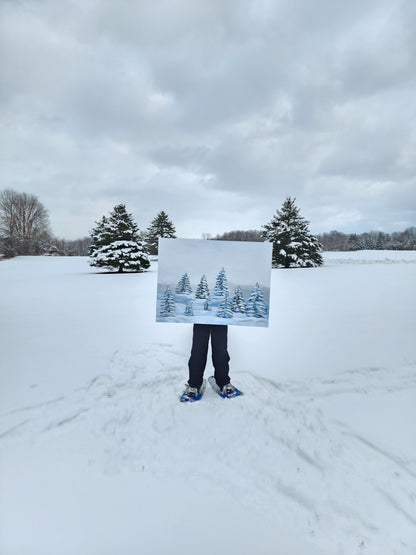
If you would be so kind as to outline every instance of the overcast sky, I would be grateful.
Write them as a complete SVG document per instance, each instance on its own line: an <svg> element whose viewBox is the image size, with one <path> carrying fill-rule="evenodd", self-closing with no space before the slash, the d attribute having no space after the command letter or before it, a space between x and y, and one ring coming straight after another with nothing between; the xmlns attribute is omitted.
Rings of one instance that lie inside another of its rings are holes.
<svg viewBox="0 0 416 555"><path fill-rule="evenodd" d="M144 230L160 210L166 211L175 224L178 236L200 238L202 233L216 234L235 229L258 229L270 220L287 196L295 197L302 215L309 220L312 233L336 230L347 232L381 229L390 233L416 224L416 1L401 0L0 0L0 68L1 164L0 187L36 194L49 211L53 233L71 239L86 236L96 220L122 202Z"/></svg>

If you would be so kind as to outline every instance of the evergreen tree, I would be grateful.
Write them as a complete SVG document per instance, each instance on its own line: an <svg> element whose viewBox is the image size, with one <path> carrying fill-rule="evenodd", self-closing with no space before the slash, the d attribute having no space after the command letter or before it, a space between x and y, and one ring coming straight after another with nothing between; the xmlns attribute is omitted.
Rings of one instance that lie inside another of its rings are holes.
<svg viewBox="0 0 416 555"><path fill-rule="evenodd" d="M281 267L286 268L293 267L313 267L322 265L323 261L321 254L321 246L316 237L311 234L309 230L309 223L300 215L300 211L295 205L295 200L287 197L280 211L278 210L276 214L269 224L263 225L263 236L273 243L272 264L272 268Z"/></svg>
<svg viewBox="0 0 416 555"><path fill-rule="evenodd" d="M193 316L194 314L192 301L190 300L188 300L185 309L184 314L187 316Z"/></svg>
<svg viewBox="0 0 416 555"><path fill-rule="evenodd" d="M152 255L158 255L158 238L176 238L176 232L175 228L173 224L169 219L167 214L162 210L152 221L146 232L146 243L148 248L148 252Z"/></svg>
<svg viewBox="0 0 416 555"><path fill-rule="evenodd" d="M247 309L245 301L243 295L243 293L240 287L237 287L235 291L234 297L232 301L231 308L234 313L243 313L245 314Z"/></svg>
<svg viewBox="0 0 416 555"><path fill-rule="evenodd" d="M204 306L204 310L207 311L211 311L212 309L212 305L210 296L208 294L208 296L205 301Z"/></svg>
<svg viewBox="0 0 416 555"><path fill-rule="evenodd" d="M174 299L171 289L167 287L162 298L160 305L160 313L159 311L160 316L166 317L175 315L176 311L176 307Z"/></svg>
<svg viewBox="0 0 416 555"><path fill-rule="evenodd" d="M348 243L347 250L355 251L356 250L360 250L361 247L359 239L357 235L358 234L351 234L348 239Z"/></svg>
<svg viewBox="0 0 416 555"><path fill-rule="evenodd" d="M111 236L109 222L108 218L105 216L103 216L100 221L96 222L96 227L91 230L90 234L91 240L91 244L89 248L89 252L90 256L99 249L107 244L111 243Z"/></svg>
<svg viewBox="0 0 416 555"><path fill-rule="evenodd" d="M246 313L248 317L262 318L267 316L267 307L260 287L257 282L253 290L247 303L247 313Z"/></svg>
<svg viewBox="0 0 416 555"><path fill-rule="evenodd" d="M175 290L176 293L181 294L192 294L192 291L188 274L187 273L183 274L183 275L179 281Z"/></svg>
<svg viewBox="0 0 416 555"><path fill-rule="evenodd" d="M146 250L142 242L139 237L139 230L131 214L127 213L125 205L121 204L115 206L109 217L103 216L101 220L96 223L96 227L90 233L92 241L89 251L90 253L90 265L96 267L105 268L111 270L115 269L119 272L128 271L141 271L148 268L150 264Z"/></svg>
<svg viewBox="0 0 416 555"><path fill-rule="evenodd" d="M204 274L201 278L199 285L198 285L196 290L195 297L199 299L205 299L209 298L210 294L206 277Z"/></svg>
<svg viewBox="0 0 416 555"><path fill-rule="evenodd" d="M214 294L218 296L223 296L228 295L228 286L224 268L222 268L219 273L216 280L216 286L215 284Z"/></svg>
<svg viewBox="0 0 416 555"><path fill-rule="evenodd" d="M231 318L233 317L233 313L231 307L231 302L229 298L228 293L226 293L224 297L224 298L220 304L216 316L222 318Z"/></svg>

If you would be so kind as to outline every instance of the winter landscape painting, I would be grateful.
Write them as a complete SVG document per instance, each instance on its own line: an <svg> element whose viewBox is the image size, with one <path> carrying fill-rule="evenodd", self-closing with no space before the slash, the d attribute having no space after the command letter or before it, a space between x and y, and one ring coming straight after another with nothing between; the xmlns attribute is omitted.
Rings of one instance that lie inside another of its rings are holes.
<svg viewBox="0 0 416 555"><path fill-rule="evenodd" d="M202 323L209 324L267 327L269 319L270 283L272 244L259 242L221 241L186 239L160 239L159 252L156 315L156 322Z"/></svg>

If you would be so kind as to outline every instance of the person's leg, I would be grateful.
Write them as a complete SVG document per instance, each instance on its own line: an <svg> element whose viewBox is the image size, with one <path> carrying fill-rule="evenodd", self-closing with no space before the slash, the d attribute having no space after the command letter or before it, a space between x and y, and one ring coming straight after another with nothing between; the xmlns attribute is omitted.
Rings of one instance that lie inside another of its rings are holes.
<svg viewBox="0 0 416 555"><path fill-rule="evenodd" d="M194 324L193 329L193 336L191 354L188 364L189 372L189 377L188 384L192 387L200 388L203 381L203 376L206 364L210 331L210 326L203 324Z"/></svg>
<svg viewBox="0 0 416 555"><path fill-rule="evenodd" d="M218 386L222 389L224 385L228 384L230 382L229 373L229 363L230 359L227 348L228 332L228 327L225 325L211 325L211 337L212 359L215 371L214 372L214 376Z"/></svg>

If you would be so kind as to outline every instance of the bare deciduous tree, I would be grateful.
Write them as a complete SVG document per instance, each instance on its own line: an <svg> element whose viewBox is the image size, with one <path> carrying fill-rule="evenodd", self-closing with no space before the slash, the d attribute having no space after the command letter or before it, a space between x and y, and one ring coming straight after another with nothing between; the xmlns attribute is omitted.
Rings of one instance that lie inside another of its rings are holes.
<svg viewBox="0 0 416 555"><path fill-rule="evenodd" d="M35 195L24 193L19 193L11 189L7 189L0 192L0 248L6 256L10 257L16 255L39 254L43 252L49 241L50 237L50 232L48 212Z"/></svg>

